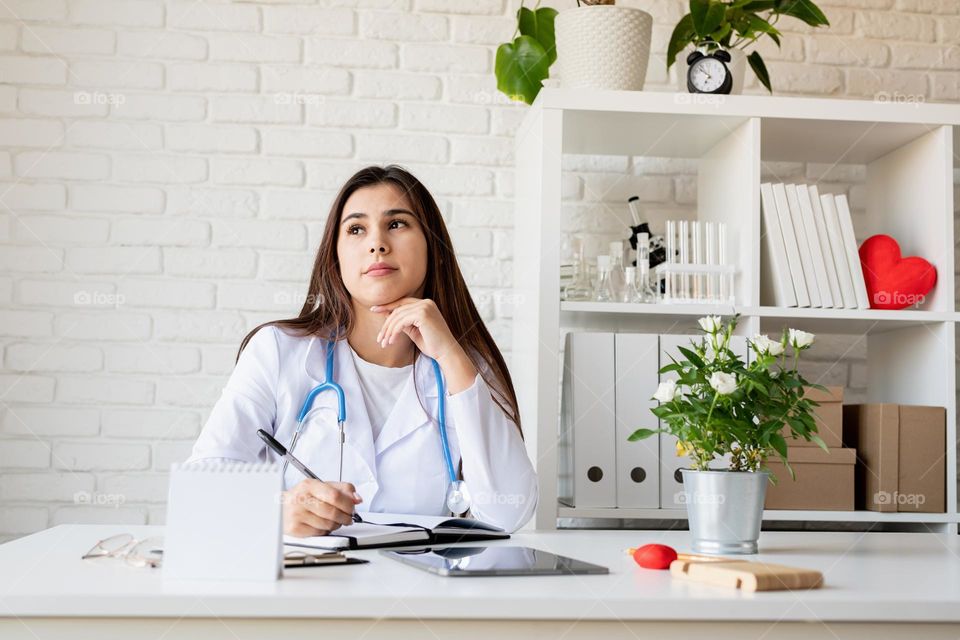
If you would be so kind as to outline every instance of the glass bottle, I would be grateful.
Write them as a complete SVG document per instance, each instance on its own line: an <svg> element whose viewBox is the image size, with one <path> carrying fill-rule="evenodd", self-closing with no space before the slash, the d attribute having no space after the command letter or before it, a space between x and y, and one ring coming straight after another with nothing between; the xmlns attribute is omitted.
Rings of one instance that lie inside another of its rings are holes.
<svg viewBox="0 0 960 640"><path fill-rule="evenodd" d="M625 287L625 279L623 259L623 243L619 241L610 243L610 286L615 300L620 300Z"/></svg>
<svg viewBox="0 0 960 640"><path fill-rule="evenodd" d="M630 266L625 268L625 285L621 297L621 301L627 303L637 303L644 302L642 295L637 282L637 271L636 267Z"/></svg>
<svg viewBox="0 0 960 640"><path fill-rule="evenodd" d="M611 257L606 255L597 256L598 279L596 289L594 295L594 300L600 302L609 302L615 300L615 296L611 286L610 272L611 268Z"/></svg>
<svg viewBox="0 0 960 640"><path fill-rule="evenodd" d="M637 287L643 302L652 303L657 302L659 296L656 289L651 281L649 241L649 233L640 233L638 237L637 262L637 273L638 280Z"/></svg>
<svg viewBox="0 0 960 640"><path fill-rule="evenodd" d="M573 256L573 265L574 269L572 281L563 288L562 295L562 299L570 301L585 301L590 300L593 293L588 271L586 259L584 253L584 244L581 239L575 238L571 243L571 249Z"/></svg>

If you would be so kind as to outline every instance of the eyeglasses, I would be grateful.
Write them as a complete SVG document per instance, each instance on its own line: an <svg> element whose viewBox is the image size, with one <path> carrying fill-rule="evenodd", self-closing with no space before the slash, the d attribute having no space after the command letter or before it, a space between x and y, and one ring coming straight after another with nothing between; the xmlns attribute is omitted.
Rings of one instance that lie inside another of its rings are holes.
<svg viewBox="0 0 960 640"><path fill-rule="evenodd" d="M138 540L132 534L126 533L105 538L96 543L81 559L110 558L122 558L129 566L155 568L161 566L163 537L151 537Z"/></svg>

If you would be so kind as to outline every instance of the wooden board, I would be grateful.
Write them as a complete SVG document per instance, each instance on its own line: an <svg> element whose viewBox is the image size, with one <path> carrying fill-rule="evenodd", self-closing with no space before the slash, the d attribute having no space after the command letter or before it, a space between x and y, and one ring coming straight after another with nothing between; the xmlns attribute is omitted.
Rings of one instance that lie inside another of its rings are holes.
<svg viewBox="0 0 960 640"><path fill-rule="evenodd" d="M746 591L790 590L819 588L823 582L822 573L818 571L765 563L744 561L712 562L708 563L684 560L674 560L670 567L671 575L677 578L739 589Z"/></svg>

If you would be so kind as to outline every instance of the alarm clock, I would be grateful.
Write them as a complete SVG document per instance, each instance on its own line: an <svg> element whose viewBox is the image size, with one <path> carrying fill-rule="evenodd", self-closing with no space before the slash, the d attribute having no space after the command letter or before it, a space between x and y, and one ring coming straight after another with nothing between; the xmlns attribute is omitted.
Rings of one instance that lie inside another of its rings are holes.
<svg viewBox="0 0 960 640"><path fill-rule="evenodd" d="M692 93L715 94L730 94L733 82L732 75L726 63L731 62L731 56L728 51L718 50L710 54L705 54L699 51L692 51L687 58L688 67L687 78L687 90Z"/></svg>

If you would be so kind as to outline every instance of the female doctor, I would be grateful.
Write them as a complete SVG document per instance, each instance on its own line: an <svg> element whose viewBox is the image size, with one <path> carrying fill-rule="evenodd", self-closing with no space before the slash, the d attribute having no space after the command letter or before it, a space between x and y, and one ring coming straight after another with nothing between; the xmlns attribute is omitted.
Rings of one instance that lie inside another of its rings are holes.
<svg viewBox="0 0 960 640"><path fill-rule="evenodd" d="M297 431L301 409L307 409L292 454L324 481L308 479L291 464L284 470L283 531L294 536L322 535L350 524L355 511L449 516L448 493L453 480L462 481L470 500L460 502L473 517L513 532L528 521L535 509L538 495L535 472L525 451L515 393L506 364L474 305L458 265L444 221L433 197L413 175L396 165L361 169L341 188L332 205L312 271L307 297L298 317L261 324L243 339L234 371L195 444L190 461L213 459L255 462L278 459L255 433L262 428L289 449ZM302 406L310 391L324 382L334 382L342 388L346 418L340 438L338 393L329 388L317 394L310 408Z"/></svg>

